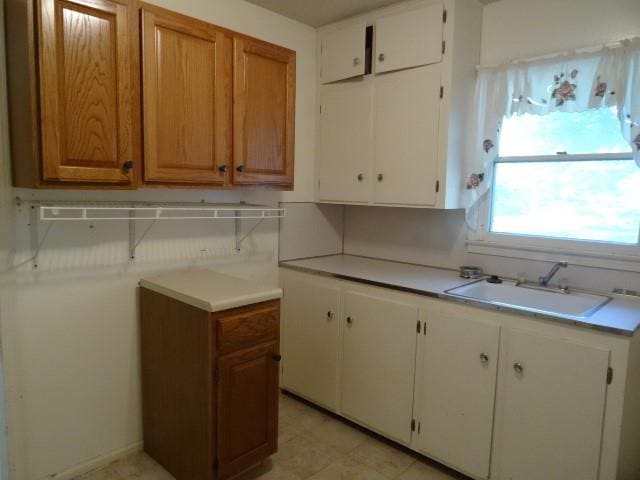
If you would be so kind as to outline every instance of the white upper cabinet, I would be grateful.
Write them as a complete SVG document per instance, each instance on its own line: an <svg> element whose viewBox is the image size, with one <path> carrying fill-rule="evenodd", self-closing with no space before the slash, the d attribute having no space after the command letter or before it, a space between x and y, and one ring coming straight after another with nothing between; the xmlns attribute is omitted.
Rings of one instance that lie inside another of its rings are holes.
<svg viewBox="0 0 640 480"><path fill-rule="evenodd" d="M321 42L321 83L328 83L346 79L362 75L365 73L365 58L366 22L356 22L343 28L341 28L324 37Z"/></svg>
<svg viewBox="0 0 640 480"><path fill-rule="evenodd" d="M356 82L352 83L331 85L323 94L321 100L320 133L320 159L318 197L323 201L348 202L368 202L371 188L370 165L373 154L373 127L372 123L373 101L373 84L369 82ZM350 135L345 135L345 131L350 131Z"/></svg>
<svg viewBox="0 0 640 480"><path fill-rule="evenodd" d="M482 9L477 0L412 0L369 12L352 19L319 29L321 75L318 86L322 105L318 131L319 165L316 195L319 202L348 203L387 206L451 209L462 208L462 193L467 181L461 175L464 153L470 130L470 108L473 103L477 64L480 60Z"/></svg>
<svg viewBox="0 0 640 480"><path fill-rule="evenodd" d="M376 78L375 99L375 123L374 202L378 204L396 204L416 206L434 206L436 202L439 112L440 106L439 88L441 80L441 65L431 65L397 72Z"/></svg>
<svg viewBox="0 0 640 480"><path fill-rule="evenodd" d="M375 24L375 73L381 73L440 62L443 54L443 16L444 8L442 4L435 4L404 12L380 17Z"/></svg>

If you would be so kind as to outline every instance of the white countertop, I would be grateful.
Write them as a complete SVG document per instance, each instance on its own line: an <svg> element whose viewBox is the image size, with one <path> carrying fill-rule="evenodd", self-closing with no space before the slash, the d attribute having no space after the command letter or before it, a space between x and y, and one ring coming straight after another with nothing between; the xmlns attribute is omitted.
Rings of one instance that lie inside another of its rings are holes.
<svg viewBox="0 0 640 480"><path fill-rule="evenodd" d="M282 297L282 289L255 282L250 281L208 270L189 270L165 273L151 278L145 278L140 281L140 286L203 310L210 312L215 312L280 298Z"/></svg>
<svg viewBox="0 0 640 480"><path fill-rule="evenodd" d="M328 275L347 280L372 284L389 288L450 300L457 300L445 291L473 281L460 278L457 271L349 255L332 255L312 258L279 262L281 267L289 268ZM544 316L561 322L629 336L634 334L640 326L640 298L609 294L613 299L587 319L575 320L562 317ZM520 310L510 309L516 313L525 313Z"/></svg>

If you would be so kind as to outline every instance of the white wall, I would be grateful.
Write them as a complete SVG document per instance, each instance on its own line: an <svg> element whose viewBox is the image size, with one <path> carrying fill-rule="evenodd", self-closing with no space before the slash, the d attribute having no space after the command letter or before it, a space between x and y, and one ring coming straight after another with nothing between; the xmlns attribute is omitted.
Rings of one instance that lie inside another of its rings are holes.
<svg viewBox="0 0 640 480"><path fill-rule="evenodd" d="M596 46L600 44L640 35L640 1L636 0L502 0L485 6L483 17L483 34L481 52L481 63L490 65L520 58L526 58L584 47Z"/></svg>
<svg viewBox="0 0 640 480"><path fill-rule="evenodd" d="M40 480L122 450L140 445L141 431L136 286L140 277L173 268L208 267L276 284L277 280L278 221L266 221L248 238L241 254L234 251L234 227L232 222L183 221L156 224L138 248L136 262L128 261L128 231L125 222L70 223L53 225L43 247L37 272L28 264L0 275L0 320L10 438L11 480ZM241 199L275 205L280 201L312 201L315 146L315 30L240 0L156 0L159 5L297 50L296 154L295 191L281 193L270 191L247 193L152 189L138 192L60 191L11 190L6 177L6 118L0 114L0 254L10 258L15 252L15 264L29 258L28 204L14 209L12 197L81 200L237 201ZM0 107L6 89L0 85ZM138 223L138 236L147 224ZM41 238L47 225L38 225ZM0 35L0 48L5 37Z"/></svg>

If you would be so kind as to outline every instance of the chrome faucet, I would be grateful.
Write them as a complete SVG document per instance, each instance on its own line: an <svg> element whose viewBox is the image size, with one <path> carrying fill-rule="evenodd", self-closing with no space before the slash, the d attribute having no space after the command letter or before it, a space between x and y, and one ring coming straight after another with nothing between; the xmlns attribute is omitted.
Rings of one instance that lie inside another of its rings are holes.
<svg viewBox="0 0 640 480"><path fill-rule="evenodd" d="M546 287L561 267L562 268L567 268L569 262L563 261L555 264L549 273L545 276L541 276L538 281L539 285Z"/></svg>

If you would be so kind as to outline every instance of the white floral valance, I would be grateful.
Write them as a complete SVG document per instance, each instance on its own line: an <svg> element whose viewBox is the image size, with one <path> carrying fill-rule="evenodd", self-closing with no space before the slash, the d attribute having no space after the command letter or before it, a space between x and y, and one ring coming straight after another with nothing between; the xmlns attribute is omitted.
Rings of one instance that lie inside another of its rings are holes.
<svg viewBox="0 0 640 480"><path fill-rule="evenodd" d="M478 77L475 94L475 106L464 174L465 190L465 203L468 223L473 228L478 226L478 202L490 188L493 165L498 155L501 123L503 118L526 113L540 115L558 111L567 112L581 112L589 109L617 107L623 137L629 141L637 163L640 167L640 38L623 41L619 48L607 48L598 52L577 54L481 70Z"/></svg>

